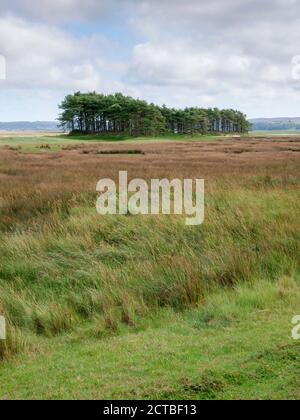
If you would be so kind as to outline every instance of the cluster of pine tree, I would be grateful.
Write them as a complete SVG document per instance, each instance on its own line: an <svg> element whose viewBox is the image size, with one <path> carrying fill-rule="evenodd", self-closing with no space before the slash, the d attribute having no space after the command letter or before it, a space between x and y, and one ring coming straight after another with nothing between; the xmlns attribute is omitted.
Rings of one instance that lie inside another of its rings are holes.
<svg viewBox="0 0 300 420"><path fill-rule="evenodd" d="M128 134L134 136L155 136L169 132L176 134L239 133L248 132L249 124L244 114L238 111L213 109L193 108L187 108L183 110L171 109L165 106L160 107L153 104L149 104L145 101L131 98L119 93L112 95L106 95L94 93L83 94L78 92L73 95L68 95L60 105L61 113L59 119L61 127L73 133L100 134Z"/></svg>

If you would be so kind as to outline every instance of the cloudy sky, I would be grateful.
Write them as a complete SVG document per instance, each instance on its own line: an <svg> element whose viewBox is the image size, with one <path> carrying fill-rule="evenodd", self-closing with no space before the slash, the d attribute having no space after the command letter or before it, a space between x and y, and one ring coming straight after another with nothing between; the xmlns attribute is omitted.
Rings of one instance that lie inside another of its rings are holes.
<svg viewBox="0 0 300 420"><path fill-rule="evenodd" d="M0 0L0 55L6 59L6 80L0 80L0 120L4 121L23 120L54 120L58 113L57 105L67 93L78 91L120 92L170 106L182 107L189 106L238 108L246 113L249 117L300 116L300 1L295 0L70 0ZM0 79L4 60L0 58Z"/></svg>

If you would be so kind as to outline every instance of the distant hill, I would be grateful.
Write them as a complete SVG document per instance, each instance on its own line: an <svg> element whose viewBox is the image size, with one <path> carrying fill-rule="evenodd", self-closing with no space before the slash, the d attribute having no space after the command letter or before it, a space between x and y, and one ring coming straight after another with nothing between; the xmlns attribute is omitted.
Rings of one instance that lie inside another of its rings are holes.
<svg viewBox="0 0 300 420"><path fill-rule="evenodd" d="M255 131L300 131L300 117L298 118L261 118L253 119L249 120L252 125L252 130Z"/></svg>
<svg viewBox="0 0 300 420"><path fill-rule="evenodd" d="M300 117L298 118L262 118L250 119L249 121L252 125L252 131L300 131ZM0 122L0 131L39 131L43 132L48 131L62 131L57 125L58 123L54 121L37 121L33 122L25 121L18 121L14 122Z"/></svg>
<svg viewBox="0 0 300 420"><path fill-rule="evenodd" d="M60 130L57 125L58 123L54 121L38 121L34 122L22 121L18 121L14 122L0 122L0 131L54 131L58 131Z"/></svg>

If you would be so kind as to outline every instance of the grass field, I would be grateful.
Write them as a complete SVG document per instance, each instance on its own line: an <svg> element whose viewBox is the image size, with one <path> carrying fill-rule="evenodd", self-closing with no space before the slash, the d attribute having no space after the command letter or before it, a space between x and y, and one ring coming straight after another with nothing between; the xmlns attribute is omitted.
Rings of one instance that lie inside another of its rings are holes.
<svg viewBox="0 0 300 420"><path fill-rule="evenodd" d="M0 311L8 320L9 339L0 345L0 399L30 398L35 399L99 398L132 399L300 399L300 343L291 339L292 318L300 313L300 192L300 137L184 138L142 139L74 138L63 136L12 137L1 136L0 144ZM100 178L118 178L118 171L128 169L130 178L206 178L206 220L203 226L187 227L180 216L98 216L95 210L95 185Z"/></svg>
<svg viewBox="0 0 300 420"><path fill-rule="evenodd" d="M164 136L150 138L134 137L127 135L101 135L97 136L89 135L75 135L71 136L57 133L33 133L28 135L25 133L21 133L9 135L8 133L0 132L0 147L9 147L23 153L37 153L50 151L55 152L62 151L67 145L105 143L126 143L130 144L147 143L157 143L175 141L186 141L191 142L206 141L208 142L222 139L225 136L201 135L180 135L168 134Z"/></svg>

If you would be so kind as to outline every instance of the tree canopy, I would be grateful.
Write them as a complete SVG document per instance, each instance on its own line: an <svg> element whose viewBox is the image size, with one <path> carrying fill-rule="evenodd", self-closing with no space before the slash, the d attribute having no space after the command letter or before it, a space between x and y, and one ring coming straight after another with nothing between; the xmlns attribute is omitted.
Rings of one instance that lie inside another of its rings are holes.
<svg viewBox="0 0 300 420"><path fill-rule="evenodd" d="M249 124L244 114L239 111L230 109L226 110L200 108L196 107L181 109L168 108L164 105L160 107L152 103L126 96L120 93L109 95L97 94L96 92L86 93L77 92L66 97L60 106L61 112L59 119L61 127L73 133L100 134L104 133L127 134L134 136L154 136L169 132L176 134L239 133L248 132Z"/></svg>

